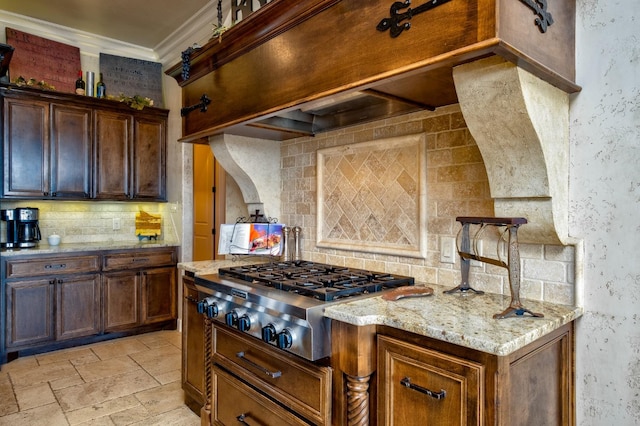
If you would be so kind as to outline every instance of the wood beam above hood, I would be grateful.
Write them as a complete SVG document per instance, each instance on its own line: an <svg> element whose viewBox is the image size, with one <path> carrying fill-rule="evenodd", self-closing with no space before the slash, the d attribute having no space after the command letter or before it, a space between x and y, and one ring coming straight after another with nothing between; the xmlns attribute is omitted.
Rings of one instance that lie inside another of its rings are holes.
<svg viewBox="0 0 640 426"><path fill-rule="evenodd" d="M536 25L534 12L525 0L450 0L406 20L412 26L396 37L376 29L379 21L394 14L391 0L275 0L189 56L188 79L181 62L167 71L183 88L183 106L197 105L205 93L212 103L202 112L197 108L183 118L183 142L198 142L208 136L225 133L279 140L314 134L339 127L456 103L457 95L452 75L453 66L498 54L570 94L581 89L574 82L575 1L549 1L548 12L555 18L544 33ZM324 114L314 106L346 95L349 99L336 102Z"/></svg>

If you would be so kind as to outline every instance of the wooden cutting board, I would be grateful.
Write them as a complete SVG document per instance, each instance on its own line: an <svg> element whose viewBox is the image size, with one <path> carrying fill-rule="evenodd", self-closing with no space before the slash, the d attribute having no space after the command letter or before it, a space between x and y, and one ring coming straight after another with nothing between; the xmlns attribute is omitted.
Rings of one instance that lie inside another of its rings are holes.
<svg viewBox="0 0 640 426"><path fill-rule="evenodd" d="M162 214L151 214L142 211L136 214L135 224L136 228L136 235L139 237L160 237L162 234Z"/></svg>
<svg viewBox="0 0 640 426"><path fill-rule="evenodd" d="M396 301L403 298L416 297L430 296L433 294L433 290L431 287L417 286L406 286L397 288L383 294L382 297L384 300L391 301Z"/></svg>

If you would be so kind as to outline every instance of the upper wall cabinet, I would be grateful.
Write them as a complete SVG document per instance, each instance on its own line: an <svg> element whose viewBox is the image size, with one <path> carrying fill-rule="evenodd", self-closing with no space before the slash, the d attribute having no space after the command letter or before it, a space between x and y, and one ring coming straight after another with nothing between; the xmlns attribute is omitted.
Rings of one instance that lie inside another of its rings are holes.
<svg viewBox="0 0 640 426"><path fill-rule="evenodd" d="M139 112L119 102L4 85L0 90L2 113L2 149L3 165L2 182L3 198L29 199L138 200L166 201L166 140L168 111L156 108L146 108Z"/></svg>

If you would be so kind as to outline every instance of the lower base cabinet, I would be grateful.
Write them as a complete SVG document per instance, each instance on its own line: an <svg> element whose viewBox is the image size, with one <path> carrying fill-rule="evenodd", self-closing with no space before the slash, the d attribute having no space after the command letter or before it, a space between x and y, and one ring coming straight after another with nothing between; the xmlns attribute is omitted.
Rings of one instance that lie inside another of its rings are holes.
<svg viewBox="0 0 640 426"><path fill-rule="evenodd" d="M22 354L32 354L144 331L149 331L155 327L175 328L177 315L176 299L177 295L176 278L177 248L169 248L101 252L84 252L80 254L7 256L1 259L2 270L0 296L0 365Z"/></svg>
<svg viewBox="0 0 640 426"><path fill-rule="evenodd" d="M482 364L455 357L385 336L378 336L378 381L381 385L378 409L379 423L385 425L422 426L426 425L461 426L481 424L482 412L481 397L483 393L485 368Z"/></svg>
<svg viewBox="0 0 640 426"><path fill-rule="evenodd" d="M332 366L334 370L334 426L368 424L404 426L415 425L454 425L565 426L575 424L575 390L574 323L569 323L506 356L499 356L385 326L357 326L332 320Z"/></svg>

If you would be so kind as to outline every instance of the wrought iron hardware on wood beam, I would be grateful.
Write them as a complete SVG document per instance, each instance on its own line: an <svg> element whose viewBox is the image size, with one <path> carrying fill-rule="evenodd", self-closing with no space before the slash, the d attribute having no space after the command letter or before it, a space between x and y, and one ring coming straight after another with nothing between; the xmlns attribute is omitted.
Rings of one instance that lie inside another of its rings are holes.
<svg viewBox="0 0 640 426"><path fill-rule="evenodd" d="M183 117L187 115L191 112L199 108L201 112L206 112L208 108L208 106L211 102L211 99L205 94L203 94L200 98L200 103L191 106L185 107L181 109L181 116Z"/></svg>
<svg viewBox="0 0 640 426"><path fill-rule="evenodd" d="M451 0L431 0L424 4L412 9L410 0L406 0L403 2L395 1L390 8L390 17L382 19L377 26L377 30L382 32L389 30L392 38L398 37L404 30L408 30L411 26L411 22L401 22L411 20L413 16L425 12L450 1ZM400 12L400 9L409 7L405 12Z"/></svg>

